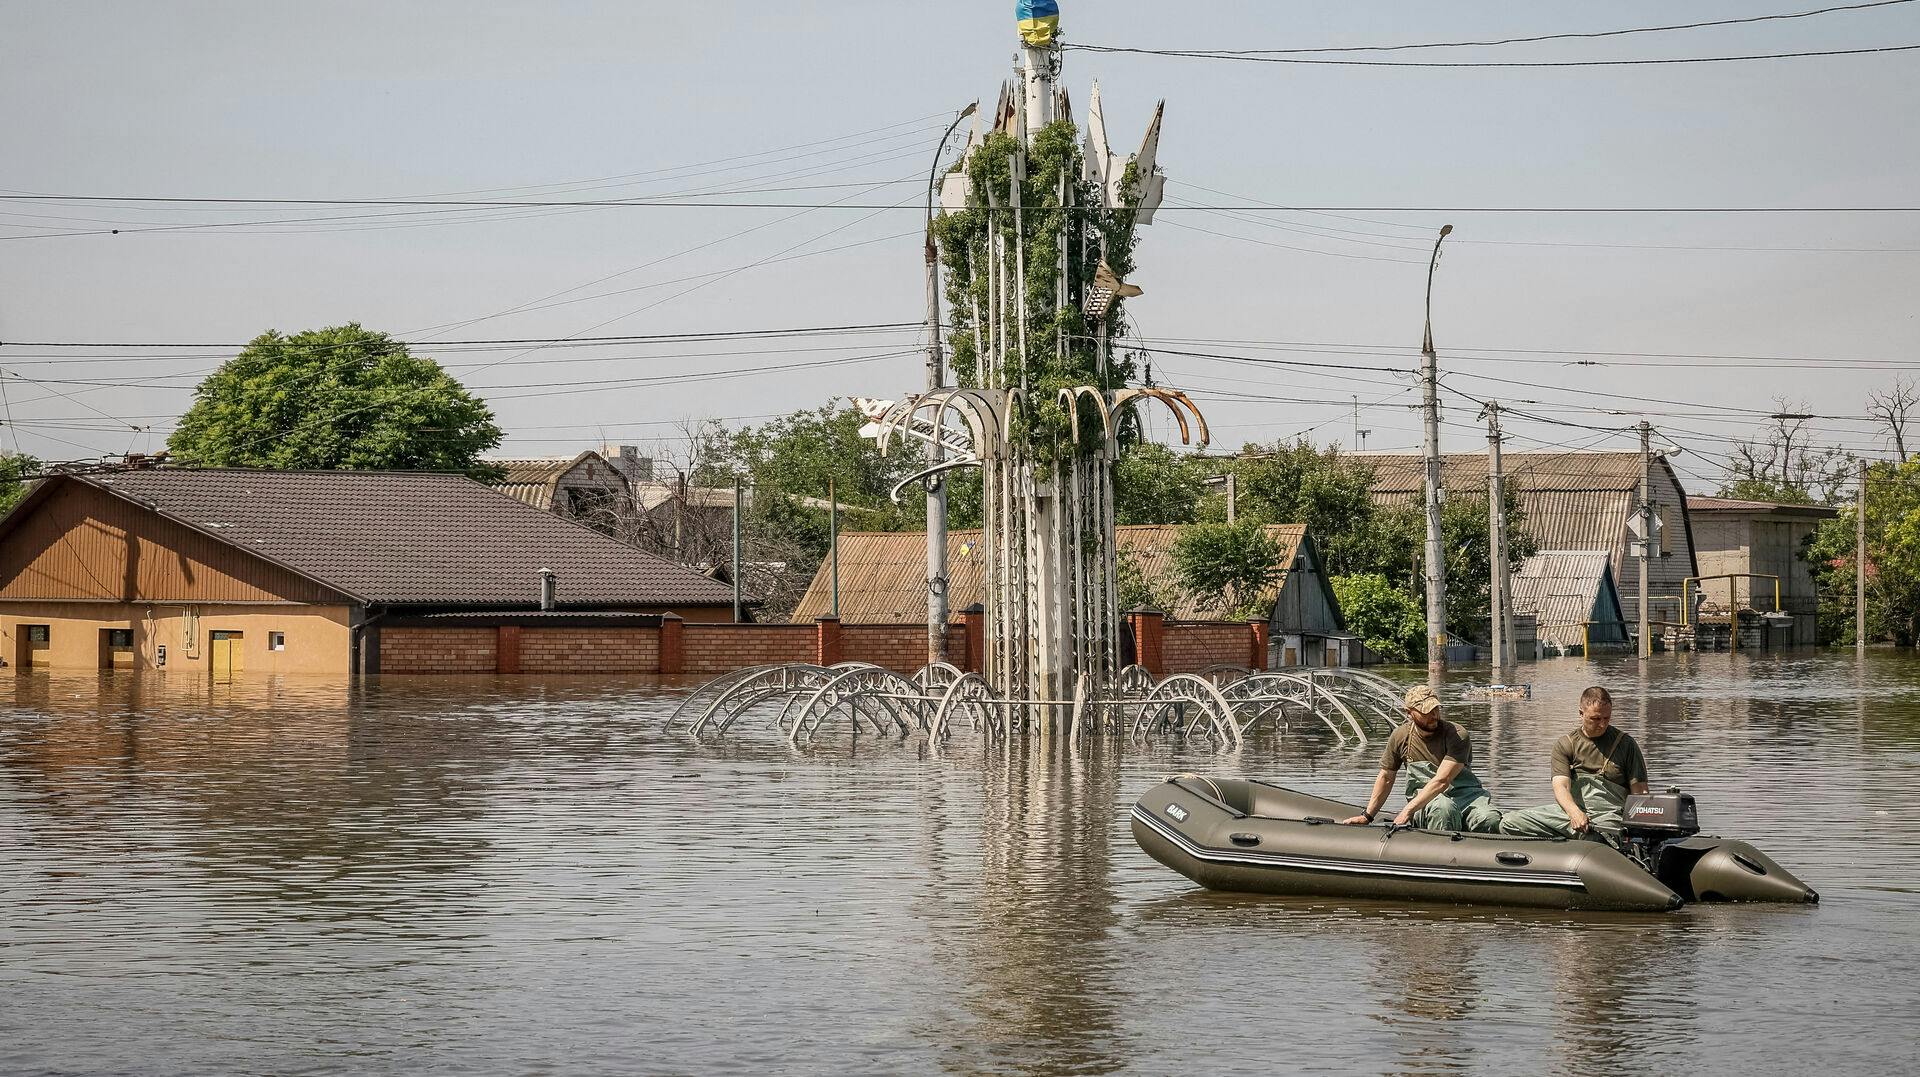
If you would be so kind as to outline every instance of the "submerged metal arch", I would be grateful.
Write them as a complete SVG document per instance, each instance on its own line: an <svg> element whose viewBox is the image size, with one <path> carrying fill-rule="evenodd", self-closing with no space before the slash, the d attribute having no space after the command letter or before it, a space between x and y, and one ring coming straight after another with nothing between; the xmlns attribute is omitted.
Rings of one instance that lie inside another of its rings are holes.
<svg viewBox="0 0 1920 1077"><path fill-rule="evenodd" d="M1191 674L1174 674L1159 682L1139 707L1132 726L1135 735L1143 735L1161 728L1171 728L1184 737L1204 728L1210 734L1218 734L1224 743L1237 746L1241 740L1241 730L1233 718L1231 705L1212 683Z"/></svg>

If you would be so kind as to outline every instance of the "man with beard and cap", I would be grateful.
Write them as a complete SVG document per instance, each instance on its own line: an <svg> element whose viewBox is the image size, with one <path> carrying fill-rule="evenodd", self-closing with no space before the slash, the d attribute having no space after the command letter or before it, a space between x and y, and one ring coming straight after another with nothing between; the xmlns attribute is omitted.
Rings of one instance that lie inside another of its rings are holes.
<svg viewBox="0 0 1920 1077"><path fill-rule="evenodd" d="M1624 801L1628 795L1648 792L1648 776L1644 757L1634 738L1612 726L1612 697L1604 687L1594 686L1584 690L1579 703L1580 725L1557 740L1551 754L1553 804L1507 813L1500 822L1499 833L1527 837L1585 837L1617 845L1624 829Z"/></svg>
<svg viewBox="0 0 1920 1077"><path fill-rule="evenodd" d="M1361 825L1371 823L1389 797L1398 771L1405 769L1407 806L1394 818L1395 825L1437 830L1489 833L1498 831L1501 814L1491 806L1489 794L1472 772L1472 745L1464 729L1442 717L1440 700L1432 688L1419 684L1406 693L1402 704L1407 720L1388 738L1365 813L1342 820L1344 824Z"/></svg>

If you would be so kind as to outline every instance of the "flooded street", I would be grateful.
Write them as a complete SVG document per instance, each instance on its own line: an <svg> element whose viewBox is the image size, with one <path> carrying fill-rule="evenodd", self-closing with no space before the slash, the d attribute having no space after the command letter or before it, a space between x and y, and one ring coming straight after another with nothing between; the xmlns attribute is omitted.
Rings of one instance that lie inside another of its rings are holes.
<svg viewBox="0 0 1920 1077"><path fill-rule="evenodd" d="M1898 1072L1920 1066L1920 833L1911 804L1920 757L1920 659L1845 655L1662 655L1643 683L1632 660L1523 666L1534 700L1448 708L1476 737L1477 770L1503 808L1546 801L1550 742L1574 724L1574 697L1596 679L1616 692L1616 721L1646 749L1655 789L1678 783L1697 797L1705 831L1747 838L1822 893L1819 906L1697 906L1658 916L1276 900L1205 892L1145 857L1128 836L1126 809L1145 788L1180 769L1251 776L1362 800L1378 758L1302 728L1222 756L1204 745L987 743L963 730L947 746L825 735L801 749L745 723L716 745L659 730L686 685L599 679L393 678L362 688L302 680L237 684L48 675L0 678L0 1072L19 1073L955 1072L1024 1073L1349 1071L1411 1073Z"/></svg>

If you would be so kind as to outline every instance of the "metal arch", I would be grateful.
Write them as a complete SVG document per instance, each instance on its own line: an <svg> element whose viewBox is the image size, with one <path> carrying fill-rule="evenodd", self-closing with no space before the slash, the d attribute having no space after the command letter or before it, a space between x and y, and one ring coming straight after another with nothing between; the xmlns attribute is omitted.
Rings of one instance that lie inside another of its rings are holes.
<svg viewBox="0 0 1920 1077"><path fill-rule="evenodd" d="M910 703L917 716L923 699L920 686L884 668L864 663L842 663L839 674L817 688L795 716L788 733L789 742L795 742L803 731L810 735L818 730L833 712L845 706L857 736L858 722L864 717L882 735L889 730L874 714L863 712L861 704L865 703L884 713L900 733L911 732L912 726L901 715L901 703ZM895 699L863 689L883 689L899 691L901 698Z"/></svg>
<svg viewBox="0 0 1920 1077"><path fill-rule="evenodd" d="M924 469L903 479L889 491L889 500L896 504L901 503L903 490L912 485L930 479L936 475L961 468L982 466L982 460L970 456L962 459L948 460Z"/></svg>
<svg viewBox="0 0 1920 1077"><path fill-rule="evenodd" d="M1232 663L1216 663L1196 671L1195 675L1207 680L1221 687L1231 684L1252 675L1254 671L1248 666Z"/></svg>
<svg viewBox="0 0 1920 1077"><path fill-rule="evenodd" d="M1204 448L1210 443L1210 432L1203 414L1184 393L1174 390L1155 388L1128 388L1115 393L1113 405L1116 414L1145 400L1158 401L1169 410L1180 430L1182 443ZM1193 431L1188 421L1189 414L1198 429L1198 441L1194 442Z"/></svg>
<svg viewBox="0 0 1920 1077"><path fill-rule="evenodd" d="M697 739L709 724L715 724L715 733L723 733L741 715L766 699L804 690L815 682L831 679L831 671L821 666L795 663L752 667L708 683L690 695L667 721L665 727L669 731L695 701L706 702L689 726L688 733ZM719 690L709 701L703 698L708 691L715 688Z"/></svg>
<svg viewBox="0 0 1920 1077"><path fill-rule="evenodd" d="M1135 734L1148 733L1167 710L1178 704L1192 704L1198 712L1188 721L1176 725L1183 736L1190 735L1199 728L1202 718L1208 719L1212 731L1221 734L1221 742L1237 746L1241 743L1241 728L1233 721L1231 706L1212 683L1190 674L1175 674L1161 681L1143 703L1133 724Z"/></svg>
<svg viewBox="0 0 1920 1077"><path fill-rule="evenodd" d="M1318 682L1342 686L1346 691L1342 693L1356 703L1390 732L1404 721L1401 686L1381 676L1348 667L1313 668L1307 675Z"/></svg>
<svg viewBox="0 0 1920 1077"><path fill-rule="evenodd" d="M932 688L946 685L965 676L964 671L946 661L938 661L922 667L910 679L922 688Z"/></svg>
<svg viewBox="0 0 1920 1077"><path fill-rule="evenodd" d="M1002 720L995 708L982 704L994 701L991 685L979 673L967 673L946 685L934 712L929 728L930 735L937 738L947 737L951 718L955 710L964 707L972 710L975 730L985 727L991 735L1003 734Z"/></svg>
<svg viewBox="0 0 1920 1077"><path fill-rule="evenodd" d="M1339 747L1345 747L1349 738L1327 713L1321 704L1329 705L1343 719L1357 741L1356 747L1364 747L1369 741L1366 731L1350 708L1335 694L1309 677L1281 671L1262 671L1228 685L1223 691L1227 698L1236 702L1258 703L1264 699L1291 701L1318 717L1335 736ZM1244 730L1263 718L1271 717L1270 713L1263 711L1253 715L1240 727ZM1284 689L1292 689L1301 693L1300 698L1286 695Z"/></svg>
<svg viewBox="0 0 1920 1077"><path fill-rule="evenodd" d="M1153 676L1144 666L1133 664L1123 668L1116 677L1113 689L1123 697L1143 697L1151 692L1155 684Z"/></svg>

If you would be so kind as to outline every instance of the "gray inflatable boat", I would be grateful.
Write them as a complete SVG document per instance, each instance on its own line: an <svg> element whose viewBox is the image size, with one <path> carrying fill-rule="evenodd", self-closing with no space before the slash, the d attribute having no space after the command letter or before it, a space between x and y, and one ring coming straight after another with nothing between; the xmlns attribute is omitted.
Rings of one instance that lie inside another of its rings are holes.
<svg viewBox="0 0 1920 1077"><path fill-rule="evenodd" d="M1364 809L1265 783L1180 775L1151 789L1132 809L1133 838L1152 858L1210 889L1289 895L1527 906L1586 910L1667 911L1691 901L1818 902L1818 893L1745 842L1699 835L1693 799L1679 792L1631 798L1624 852L1597 841L1515 837L1337 823Z"/></svg>

